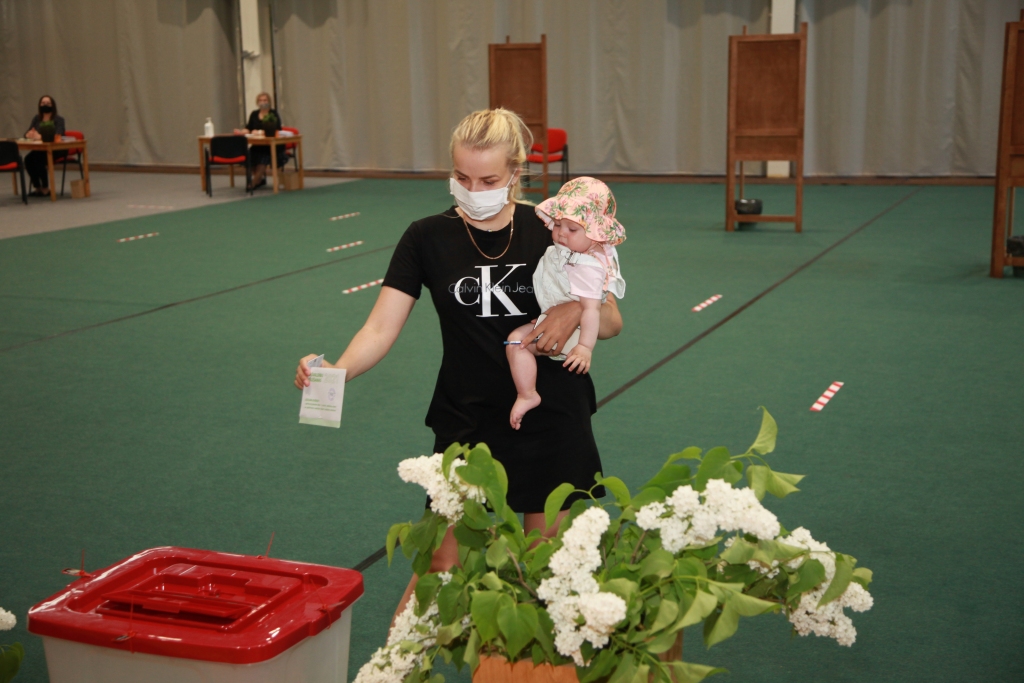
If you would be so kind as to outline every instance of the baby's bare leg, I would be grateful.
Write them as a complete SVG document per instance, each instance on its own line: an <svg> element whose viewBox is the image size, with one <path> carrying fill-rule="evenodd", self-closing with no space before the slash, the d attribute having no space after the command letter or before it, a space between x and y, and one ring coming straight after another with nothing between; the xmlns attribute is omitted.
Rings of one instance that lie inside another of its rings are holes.
<svg viewBox="0 0 1024 683"><path fill-rule="evenodd" d="M525 343L533 341L532 334L534 328L531 323L518 328L510 334L508 340L525 342L522 344L509 344L506 348L506 353L517 392L517 397L510 414L510 425L517 431L520 427L523 416L541 403L541 398L536 390L537 362L535 356L535 346Z"/></svg>

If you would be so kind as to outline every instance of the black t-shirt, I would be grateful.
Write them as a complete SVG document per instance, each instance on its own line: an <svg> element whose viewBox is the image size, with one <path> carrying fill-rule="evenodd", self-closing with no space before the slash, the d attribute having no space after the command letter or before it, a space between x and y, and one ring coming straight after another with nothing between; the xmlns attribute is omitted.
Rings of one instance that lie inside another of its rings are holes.
<svg viewBox="0 0 1024 683"><path fill-rule="evenodd" d="M519 432L509 426L509 413L517 396L503 345L511 331L537 317L540 311L533 292L532 274L551 241L551 234L528 205L516 205L513 223L490 233L470 227L473 240L487 256L504 255L493 261L481 255L471 240L466 225L453 208L410 224L395 250L383 284L419 299L422 285L428 288L439 318L444 354L425 424L435 432L435 451L440 452L453 442L486 442L509 474L509 504L519 512L540 512L549 492L565 481L585 490L593 485L593 476L601 467L589 420L597 408L591 377L568 372L560 362L538 357L537 387L543 403L526 414Z"/></svg>

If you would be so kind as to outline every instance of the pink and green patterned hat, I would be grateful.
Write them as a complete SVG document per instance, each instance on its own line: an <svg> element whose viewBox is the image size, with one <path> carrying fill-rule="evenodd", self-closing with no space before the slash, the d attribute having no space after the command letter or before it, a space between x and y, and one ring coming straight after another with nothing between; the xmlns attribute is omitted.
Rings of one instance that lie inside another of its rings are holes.
<svg viewBox="0 0 1024 683"><path fill-rule="evenodd" d="M625 227L615 219L616 202L608 186L603 182L591 177L579 177L568 182L562 186L557 195L541 202L536 208L537 215L551 228L552 221L565 218L582 225L588 238L597 242L604 242L615 247L626 239Z"/></svg>

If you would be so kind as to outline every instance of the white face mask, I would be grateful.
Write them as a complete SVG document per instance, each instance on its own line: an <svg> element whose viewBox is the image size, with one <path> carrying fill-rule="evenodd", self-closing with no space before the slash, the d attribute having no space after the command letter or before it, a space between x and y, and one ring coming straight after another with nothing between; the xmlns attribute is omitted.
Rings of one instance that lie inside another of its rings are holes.
<svg viewBox="0 0 1024 683"><path fill-rule="evenodd" d="M508 184L503 188L485 191L471 192L461 185L454 177L450 178L450 192L455 198L457 204L472 220L482 221L494 217L509 203L509 189L516 180L517 174L513 173Z"/></svg>

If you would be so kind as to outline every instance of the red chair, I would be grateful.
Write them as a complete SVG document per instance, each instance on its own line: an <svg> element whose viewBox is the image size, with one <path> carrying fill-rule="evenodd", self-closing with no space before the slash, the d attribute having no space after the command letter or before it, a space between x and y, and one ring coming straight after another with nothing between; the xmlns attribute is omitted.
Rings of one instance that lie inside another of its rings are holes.
<svg viewBox="0 0 1024 683"><path fill-rule="evenodd" d="M26 182L24 170L24 164L16 142L4 140L6 141L0 141L0 172L10 172L18 175L12 175L12 179L14 188L14 194L17 195L17 179L20 174L22 188L21 195L23 203L27 204L27 195Z"/></svg>
<svg viewBox="0 0 1024 683"><path fill-rule="evenodd" d="M246 173L246 189L252 195L251 168L248 141L244 135L219 135L211 138L209 148L205 151L206 183L208 195L212 198L212 182L211 167L217 165L225 165L231 167L231 186L234 187L234 165L244 165Z"/></svg>
<svg viewBox="0 0 1024 683"><path fill-rule="evenodd" d="M287 143L285 146L285 151L286 155L294 160L295 168L297 172L299 170L298 163L298 159L294 152L295 148L297 147L297 143ZM294 135L300 135L299 129L292 127L286 127L282 126L280 130L290 132Z"/></svg>
<svg viewBox="0 0 1024 683"><path fill-rule="evenodd" d="M82 161L82 148L74 148L68 150L64 160L62 176L61 196L64 196L65 179L66 175L67 165L69 161L78 164L81 177L84 181L84 171ZM85 138L83 133L79 131L67 130L64 137L72 137L78 140L84 140Z"/></svg>
<svg viewBox="0 0 1024 683"><path fill-rule="evenodd" d="M562 166L561 173L561 184L568 182L569 176L567 134L564 129L554 128L548 128L548 164L561 162ZM531 148L531 152L527 158L527 164L544 164L543 144L534 144Z"/></svg>

